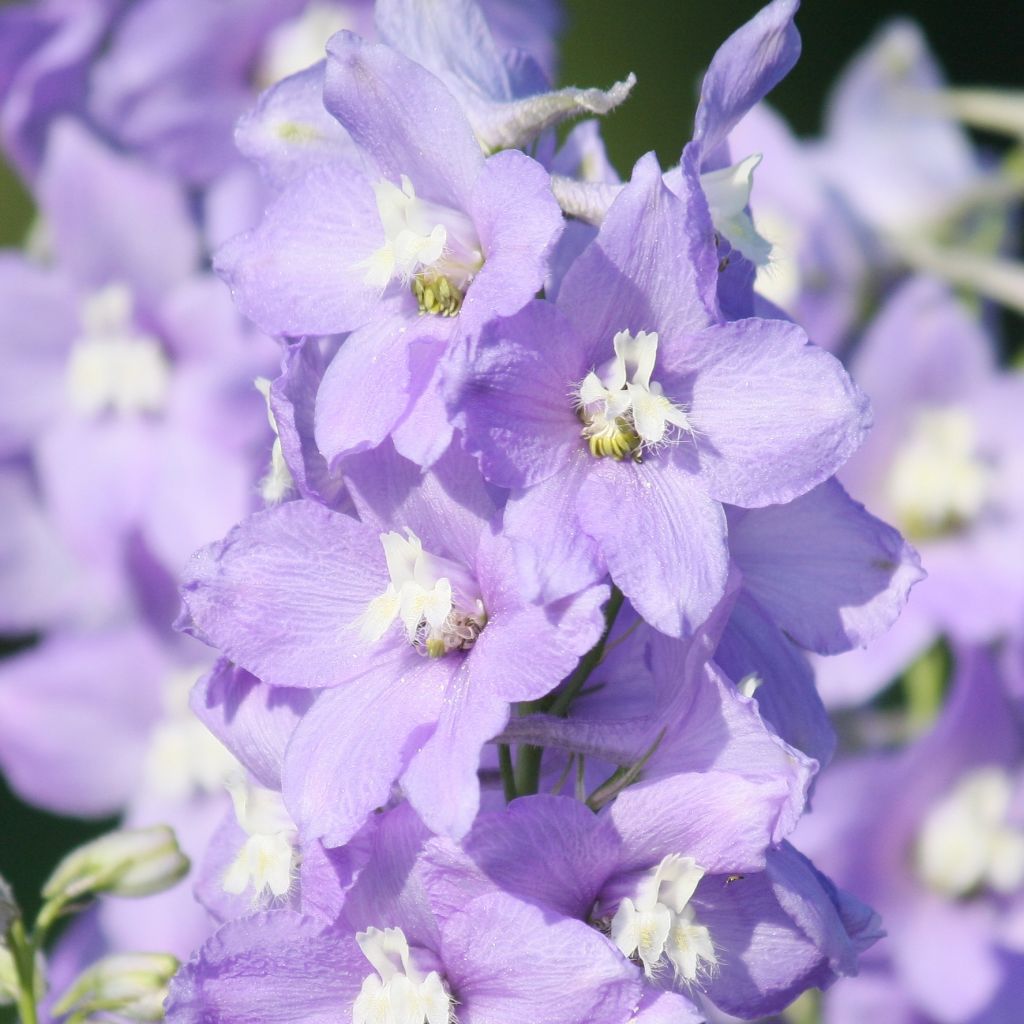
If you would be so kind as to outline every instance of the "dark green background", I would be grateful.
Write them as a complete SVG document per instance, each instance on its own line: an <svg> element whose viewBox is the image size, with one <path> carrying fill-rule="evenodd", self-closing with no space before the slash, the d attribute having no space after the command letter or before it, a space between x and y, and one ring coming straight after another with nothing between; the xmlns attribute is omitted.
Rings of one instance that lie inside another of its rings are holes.
<svg viewBox="0 0 1024 1024"><path fill-rule="evenodd" d="M624 174L639 155L654 147L665 164L674 162L689 134L700 75L718 44L762 5L754 0L721 0L712 4L671 0L569 0L570 22L563 50L564 83L605 86L634 70L639 82L627 104L608 118L605 133L613 159ZM908 2L897 5L881 0L807 0L798 20L804 39L804 55L792 75L775 93L772 100L802 133L817 131L826 92L835 74L881 22L902 13L916 18L923 26L951 79L958 84L1024 85L1021 45L1024 41L1024 0L980 0L967 15L966 6L953 0ZM0 872L10 879L27 904L58 855L95 828L52 818L22 807L0 786ZM0 243L16 244L27 228L32 212L24 192L9 173L0 169Z"/></svg>

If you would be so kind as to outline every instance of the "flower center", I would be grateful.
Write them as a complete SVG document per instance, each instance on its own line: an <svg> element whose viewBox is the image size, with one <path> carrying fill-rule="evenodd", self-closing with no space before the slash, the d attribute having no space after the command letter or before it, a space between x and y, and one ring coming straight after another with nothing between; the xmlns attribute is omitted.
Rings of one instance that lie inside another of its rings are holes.
<svg viewBox="0 0 1024 1024"><path fill-rule="evenodd" d="M651 379L657 355L658 334L640 331L635 337L628 331L621 331L612 338L615 354L600 370L589 372L576 390L578 415L583 424L582 435L586 440L592 455L598 458L607 457L620 461L628 456L639 462L645 449L669 440L673 429L690 431L691 427L684 411L665 396L659 383Z"/></svg>
<svg viewBox="0 0 1024 1024"><path fill-rule="evenodd" d="M403 174L401 189L385 179L373 185L385 239L385 243L360 265L366 269L365 283L382 289L396 277L410 285L422 313L445 316L457 316L469 284L484 262L481 246L474 224L464 213L417 197L411 181Z"/></svg>
<svg viewBox="0 0 1024 1024"><path fill-rule="evenodd" d="M908 536L915 538L933 537L953 532L969 524L981 512L990 491L990 468L978 457L975 421L968 411L959 407L926 408L917 414L906 439L893 461L887 480L887 493L897 518Z"/></svg>
<svg viewBox="0 0 1024 1024"><path fill-rule="evenodd" d="M237 895L251 888L255 905L267 894L280 898L288 894L299 862L297 830L284 805L281 795L277 792L252 785L237 778L228 784L237 820L248 836L224 875L222 886L226 892Z"/></svg>
<svg viewBox="0 0 1024 1024"><path fill-rule="evenodd" d="M189 694L192 686L203 670L197 669L176 671L165 681L162 692L164 716L154 729L145 755L144 772L147 787L164 799L182 803L195 794L219 794L231 775L239 770L238 762L222 743L198 720L189 708Z"/></svg>
<svg viewBox="0 0 1024 1024"><path fill-rule="evenodd" d="M279 25L268 34L256 74L256 86L262 90L324 59L327 40L335 33L343 29L352 29L356 26L342 4L328 0L312 0L298 16Z"/></svg>
<svg viewBox="0 0 1024 1024"><path fill-rule="evenodd" d="M453 651L469 651L486 625L487 617L476 581L466 568L450 560L425 552L419 539L410 529L404 536L394 531L380 535L391 580L385 592L371 601L361 620L362 635L369 643L379 640L397 619L401 621L408 641L430 657L440 657Z"/></svg>
<svg viewBox="0 0 1024 1024"><path fill-rule="evenodd" d="M97 416L108 410L123 415L160 412L164 407L170 382L170 369L161 345L155 338L140 331L134 322L132 294L123 284L112 284L91 296L81 305L81 332L72 349L67 372L67 388L73 408L82 415Z"/></svg>
<svg viewBox="0 0 1024 1024"><path fill-rule="evenodd" d="M696 980L704 964L711 968L718 963L708 929L696 921L696 913L689 901L705 872L692 858L669 854L656 868L641 879L632 896L623 898L611 922L610 939L626 957L639 959L647 976L652 976L658 963L665 957L672 965L677 979L689 983Z"/></svg>
<svg viewBox="0 0 1024 1024"><path fill-rule="evenodd" d="M435 959L424 949L411 950L402 928L377 929L372 927L355 935L361 950L376 972L366 977L353 1006L353 1024L450 1024L453 1002L438 971L434 969Z"/></svg>
<svg viewBox="0 0 1024 1024"><path fill-rule="evenodd" d="M959 781L945 797L931 809L918 836L915 852L915 862L919 877L934 890L950 898L966 897L984 887L1002 895L1012 893L1024 885L1024 823L1010 820L1014 791L1013 781L1005 770L994 765L974 770Z"/></svg>

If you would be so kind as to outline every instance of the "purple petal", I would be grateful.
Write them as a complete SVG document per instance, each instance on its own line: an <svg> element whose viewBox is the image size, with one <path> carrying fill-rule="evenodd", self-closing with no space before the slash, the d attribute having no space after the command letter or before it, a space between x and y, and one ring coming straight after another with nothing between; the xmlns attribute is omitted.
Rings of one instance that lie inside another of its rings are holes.
<svg viewBox="0 0 1024 1024"><path fill-rule="evenodd" d="M266 332L274 335L333 334L355 329L369 321L379 300L379 292L365 283L366 270L359 264L381 246L383 235L375 198L369 182L346 165L332 162L317 165L273 200L257 228L230 241L215 254L215 268L229 284L239 310Z"/></svg>
<svg viewBox="0 0 1024 1024"><path fill-rule="evenodd" d="M702 83L700 101L695 120L694 139L700 142L704 153L711 154L727 137L730 131L745 114L783 79L799 58L801 47L800 35L792 21L800 0L774 0L728 38L715 55Z"/></svg>
<svg viewBox="0 0 1024 1024"><path fill-rule="evenodd" d="M274 188L280 189L319 163L347 163L356 168L358 157L353 143L341 126L326 110L323 103L325 65L324 61L284 79L262 93L255 108L243 115L235 130L235 143L244 156L257 163L262 173Z"/></svg>
<svg viewBox="0 0 1024 1024"><path fill-rule="evenodd" d="M638 161L631 180L610 208L597 237L569 269L559 291L559 305L594 352L610 351L611 338L621 330L671 332L698 331L714 321L716 309L717 265L711 224L703 194L695 188L678 198L664 186L656 159L651 154Z"/></svg>
<svg viewBox="0 0 1024 1024"><path fill-rule="evenodd" d="M0 380L0 454L13 455L27 448L65 405L65 367L79 324L76 297L68 283L55 273L40 268L13 254L3 254L0 258L0 336L4 338L5 371Z"/></svg>
<svg viewBox="0 0 1024 1024"><path fill-rule="evenodd" d="M619 844L612 830L581 802L565 797L540 794L514 800L503 812L480 816L463 844L465 851L490 879L518 898L550 908L567 917L586 918L604 881L614 870L618 862ZM537 871L537 864L544 864L544 871Z"/></svg>
<svg viewBox="0 0 1024 1024"><path fill-rule="evenodd" d="M284 909L231 922L220 929L176 975L168 998L166 1019L171 1024L203 1024L212 1018L223 1024L250 1024L254 1019L271 1024L288 1024L299 1019L310 1024L335 1024L350 1007L371 970L352 935L324 933L323 922Z"/></svg>
<svg viewBox="0 0 1024 1024"><path fill-rule="evenodd" d="M61 265L79 282L94 289L113 282L127 282L146 306L153 308L164 295L196 269L200 253L199 237L188 210L184 194L175 182L132 159L109 151L77 122L63 121L53 128L39 183L40 203L46 211L50 235ZM147 224L144 233L137 230L140 223Z"/></svg>
<svg viewBox="0 0 1024 1024"><path fill-rule="evenodd" d="M460 1002L459 1015L464 1024L487 1024L492 1021L518 1020L554 1024L618 1024L627 1018L639 998L638 972L603 936L582 922L565 919L550 921L539 908L520 902L501 892L479 897L442 924L442 952L447 975Z"/></svg>
<svg viewBox="0 0 1024 1024"><path fill-rule="evenodd" d="M672 636L684 636L706 620L724 592L728 566L725 517L721 506L706 495L699 482L658 453L640 465L603 460L588 473L579 493L577 508L582 527L598 544L612 577L641 615L656 628Z"/></svg>
<svg viewBox="0 0 1024 1024"><path fill-rule="evenodd" d="M862 442L870 424L869 401L852 382L837 359L808 342L801 328L783 321L752 319L713 326L695 337L665 347L663 364L668 372L693 375L688 413L693 427L693 443L709 493L721 501L752 508L789 501L833 475Z"/></svg>
<svg viewBox="0 0 1024 1024"><path fill-rule="evenodd" d="M475 181L467 210L471 215L485 253L485 263L473 281L460 315L460 323L484 324L491 316L509 316L519 311L543 286L550 255L563 228L563 216L551 190L550 178L541 165L518 151L505 151L488 158Z"/></svg>
<svg viewBox="0 0 1024 1024"><path fill-rule="evenodd" d="M892 626L905 603L911 586L924 577L918 556L896 531L868 513L863 506L851 500L836 480L830 480L789 503L740 513L730 518L730 551L743 573L745 588L792 639L809 650L830 654L866 644Z"/></svg>
<svg viewBox="0 0 1024 1024"><path fill-rule="evenodd" d="M261 785L280 790L282 764L286 746L296 726L313 701L313 695L307 690L268 686L222 657L210 672L197 681L190 698L190 706L200 720L239 760Z"/></svg>
<svg viewBox="0 0 1024 1024"><path fill-rule="evenodd" d="M338 846L350 840L374 809L387 804L393 787L411 758L433 731L453 669L442 660L425 659L407 648L390 663L384 663L352 685L323 692L297 728L287 749L283 775L284 800L305 839L322 839L327 846Z"/></svg>
<svg viewBox="0 0 1024 1024"><path fill-rule="evenodd" d="M386 438L400 421L425 381L413 378L411 343L420 338L433 339L450 328L446 323L410 320L400 301L390 303L369 323L346 338L326 369L317 396L315 410L315 431L317 446L333 468L341 457L376 447Z"/></svg>
<svg viewBox="0 0 1024 1024"><path fill-rule="evenodd" d="M486 479L505 487L530 487L559 473L585 449L571 391L589 370L569 321L552 304L537 301L528 305L516 316L487 323L471 351L450 356L444 372L452 400L455 423L464 431L466 449L477 455Z"/></svg>
<svg viewBox="0 0 1024 1024"><path fill-rule="evenodd" d="M373 599L384 592L388 581L382 551L376 532L350 518L306 501L296 501L249 517L231 531L225 539L198 552L185 571L182 596L191 619L191 630L243 667L271 685L310 687L335 686L359 675L375 663L393 657L391 645L383 642L369 649L355 624Z"/></svg>
<svg viewBox="0 0 1024 1024"><path fill-rule="evenodd" d="M831 760L836 744L836 736L815 684L814 674L805 656L779 629L748 594L741 594L734 607L730 620L715 652L715 661L731 679L738 683L748 677L756 677L761 683L754 696L764 719L784 741L816 760L822 768Z"/></svg>
<svg viewBox="0 0 1024 1024"><path fill-rule="evenodd" d="M5 660L0 676L0 758L6 778L22 798L60 814L102 816L119 811L137 787L152 727L161 713L158 684L171 668L165 655L145 631L131 628L88 634L58 633L37 647Z"/></svg>
<svg viewBox="0 0 1024 1024"><path fill-rule="evenodd" d="M374 160L380 174L395 184L406 174L419 196L456 208L468 210L473 186L483 163L483 155L463 111L451 93L431 73L385 45L369 44L349 32L340 32L329 40L324 100L327 110L337 118L357 144ZM421 116L424 110L430 110L430 117Z"/></svg>

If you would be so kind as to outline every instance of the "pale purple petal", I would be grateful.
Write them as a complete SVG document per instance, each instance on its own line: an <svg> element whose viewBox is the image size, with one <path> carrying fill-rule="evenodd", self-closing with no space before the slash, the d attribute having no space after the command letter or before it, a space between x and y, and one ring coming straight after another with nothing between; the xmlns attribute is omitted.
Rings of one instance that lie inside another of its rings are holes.
<svg viewBox="0 0 1024 1024"><path fill-rule="evenodd" d="M387 804L393 786L413 755L433 731L452 669L441 660L422 658L407 646L391 659L352 685L323 692L296 729L286 752L283 779L285 802L305 838L322 839L327 846L338 846L350 840L374 809Z"/></svg>
<svg viewBox="0 0 1024 1024"><path fill-rule="evenodd" d="M807 649L828 655L866 644L889 628L902 610L911 586L923 578L919 557L894 529L867 513L864 507L850 498L836 480L829 480L789 503L738 513L730 517L730 551L743 573L745 588L792 639Z"/></svg>
<svg viewBox="0 0 1024 1024"><path fill-rule="evenodd" d="M388 581L383 552L376 532L352 519L306 501L297 501L251 516L233 529L225 539L195 554L184 575L183 596L191 621L189 629L270 685L314 687L334 686L356 677L392 652L386 642L368 650L356 623L373 599L384 592Z"/></svg>
<svg viewBox="0 0 1024 1024"><path fill-rule="evenodd" d="M672 636L683 636L705 621L723 594L728 568L725 516L720 504L708 497L700 482L672 463L663 453L656 453L641 465L602 460L588 475L579 492L577 510L582 527L598 544L612 577L643 617L658 629Z"/></svg>
<svg viewBox="0 0 1024 1024"><path fill-rule="evenodd" d="M663 364L667 372L693 375L687 412L693 428L693 442L708 492L721 501L752 508L791 500L831 476L862 443L871 421L869 403L835 357L809 343L802 329L784 321L753 318L715 326L664 348Z"/></svg>
<svg viewBox="0 0 1024 1024"><path fill-rule="evenodd" d="M273 200L257 228L228 242L215 255L215 269L227 280L239 309L265 331L274 335L333 334L355 329L370 320L379 301L379 291L366 283L366 268L359 265L383 244L383 233L371 184L345 164L331 162L317 165Z"/></svg>

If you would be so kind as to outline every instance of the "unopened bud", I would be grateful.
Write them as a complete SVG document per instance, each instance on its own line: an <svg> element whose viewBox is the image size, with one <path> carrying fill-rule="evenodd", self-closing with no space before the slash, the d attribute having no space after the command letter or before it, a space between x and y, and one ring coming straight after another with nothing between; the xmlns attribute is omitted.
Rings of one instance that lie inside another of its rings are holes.
<svg viewBox="0 0 1024 1024"><path fill-rule="evenodd" d="M167 995L168 984L180 965L175 957L165 954L140 954L113 954L98 961L83 972L53 1008L56 1015L71 1015L74 1020L88 1021L98 1015L105 1020L109 1014L135 1021L159 1021L164 1018L163 1003Z"/></svg>
<svg viewBox="0 0 1024 1024"><path fill-rule="evenodd" d="M103 836L74 850L60 862L43 889L43 896L47 901L65 903L101 893L125 897L142 897L167 889L181 879L189 870L189 862L178 846L173 832L169 827L161 825L147 828L119 830Z"/></svg>

